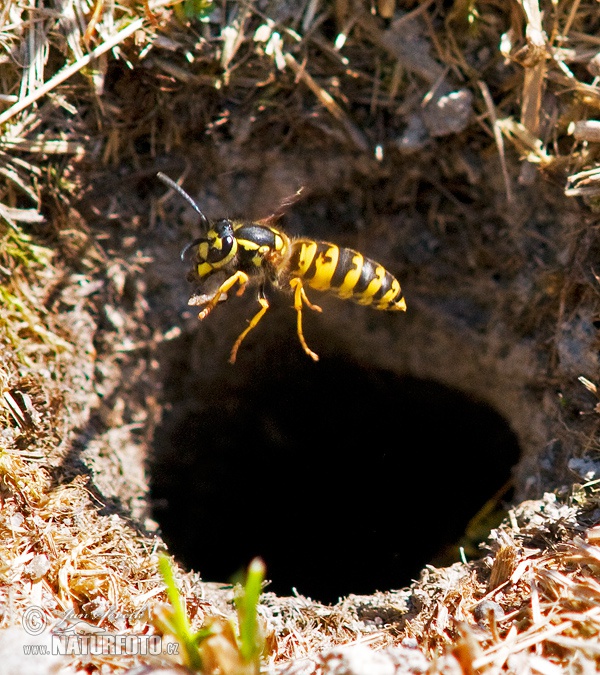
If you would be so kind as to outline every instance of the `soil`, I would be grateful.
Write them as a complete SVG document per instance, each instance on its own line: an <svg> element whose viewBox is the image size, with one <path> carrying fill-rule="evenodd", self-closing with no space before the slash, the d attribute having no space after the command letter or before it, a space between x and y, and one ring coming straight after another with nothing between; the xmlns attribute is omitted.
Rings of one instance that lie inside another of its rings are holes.
<svg viewBox="0 0 600 675"><path fill-rule="evenodd" d="M204 24L184 23L160 9L156 43L122 45L121 59L106 59L100 94L80 75L69 100L85 93L73 121L58 120L86 150L54 164L41 186L43 222L27 225L29 237L50 253L45 264L32 264L10 289L31 301L34 317L27 326L5 306L3 318L2 393L3 556L12 571L3 577L4 595L17 594L3 625L17 625L29 604L41 605L52 621L69 611L113 630L141 630L135 611L165 596L156 566L160 549L174 556L191 620L198 628L209 614L233 614L230 578L256 555L264 557L270 581L261 606L274 646L267 663L277 670L364 672L331 649L359 641L378 651L395 672L423 672L452 658L465 673L511 630L474 611L492 592L503 617L515 617L531 599L519 563L530 559L541 592L552 594L546 556L578 554L593 578L593 538L581 539L598 521L594 482L598 477L598 223L592 204L564 194L573 171L593 164L592 156L567 151L566 118L586 106L548 80L540 110L554 161L536 168L518 143L499 146L481 84L492 94L498 118L519 117L525 64L505 61L497 50L501 35L524 22L491 3L480 8L479 34L448 26L458 17L431 2L431 9L392 21L355 7L352 36L341 52L331 41L344 21L329 7L301 52L285 43L282 66L256 37L263 10L237 7L236 22L218 8ZM322 293L307 291L323 312L304 311L304 337L321 360L309 360L298 340L291 296L268 288L270 310L242 344L235 366L227 362L234 341L258 308L254 289L227 298L202 322L188 300L195 290L181 249L202 234L198 213L155 178L158 170L178 179L208 218L266 219L302 187L300 199L283 211L277 225L287 233L349 246L384 264L403 284L407 313L383 313ZM245 38L228 62L216 34L235 24ZM135 661L77 660L77 669L120 672ZM294 10L288 7L272 20L292 31ZM101 612L117 606L121 623ZM559 658L547 648L537 657Z"/></svg>

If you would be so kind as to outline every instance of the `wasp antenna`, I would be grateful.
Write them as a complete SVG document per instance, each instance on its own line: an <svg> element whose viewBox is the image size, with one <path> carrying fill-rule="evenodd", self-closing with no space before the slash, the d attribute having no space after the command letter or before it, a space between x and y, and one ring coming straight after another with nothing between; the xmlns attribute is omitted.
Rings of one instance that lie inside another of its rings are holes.
<svg viewBox="0 0 600 675"><path fill-rule="evenodd" d="M180 254L180 258L183 262L185 259L185 257L189 250L195 246L196 246L203 242L206 242L207 240L203 238L198 238L186 245L182 250Z"/></svg>
<svg viewBox="0 0 600 675"><path fill-rule="evenodd" d="M209 228L209 223L207 218L189 194L177 183L164 173L158 171L157 178L174 190L190 204L199 215L200 215L203 227L207 229Z"/></svg>

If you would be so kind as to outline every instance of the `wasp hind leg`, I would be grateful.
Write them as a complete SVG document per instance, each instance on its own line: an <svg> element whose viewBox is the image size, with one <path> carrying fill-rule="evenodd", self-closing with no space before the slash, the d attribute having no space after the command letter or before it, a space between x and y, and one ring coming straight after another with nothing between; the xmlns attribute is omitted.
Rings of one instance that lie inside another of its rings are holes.
<svg viewBox="0 0 600 675"><path fill-rule="evenodd" d="M297 333L301 344L306 354L312 358L315 362L319 360L319 356L309 348L303 335L302 322L302 307L304 302L310 309L320 312L322 311L320 307L311 303L308 299L303 287L302 280L299 278L294 278L289 281L290 285L294 290L294 308L297 313Z"/></svg>
<svg viewBox="0 0 600 675"><path fill-rule="evenodd" d="M236 359L238 350L242 342L250 331L258 324L270 306L264 294L264 288L262 285L259 290L257 298L261 308L253 317L250 321L248 326L239 336L234 344L230 355L229 362L234 365Z"/></svg>
<svg viewBox="0 0 600 675"><path fill-rule="evenodd" d="M236 283L241 284L237 294L241 295L244 291L249 279L248 275L243 272L239 271L234 274L225 280L217 290L211 299L198 315L198 319L203 320L217 305L221 296L229 291Z"/></svg>

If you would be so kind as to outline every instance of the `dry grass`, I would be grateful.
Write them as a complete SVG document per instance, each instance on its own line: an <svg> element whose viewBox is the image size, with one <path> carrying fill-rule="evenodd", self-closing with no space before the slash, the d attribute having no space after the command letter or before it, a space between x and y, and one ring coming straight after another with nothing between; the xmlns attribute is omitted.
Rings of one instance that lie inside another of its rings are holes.
<svg viewBox="0 0 600 675"><path fill-rule="evenodd" d="M586 527L585 522L596 522L597 495L580 488L565 502L558 501L553 493L538 502L526 502L510 512L509 521L501 528L492 532L492 553L468 570L457 570L457 580L440 589L444 573L436 570L426 574L419 592L431 593L431 601L426 611L407 623L407 633L419 636L430 656L444 654L442 662L456 659L464 672L498 671L554 673L574 666L596 670L600 653L597 646L600 629L598 563L599 553L597 527Z"/></svg>
<svg viewBox="0 0 600 675"><path fill-rule="evenodd" d="M0 493L0 592L3 627L19 624L28 606L40 606L52 622L69 613L108 631L142 633L151 629L146 610L165 596L157 571L158 539L138 530L119 515L107 515L84 477L63 464L77 427L89 417L96 357L93 318L94 275L103 270L123 292L122 275L81 221L76 223L67 193L80 194L81 174L128 162L140 176L153 174L152 159L197 134L230 134L245 152L262 147L266 130L282 149L299 144L308 150L338 145L359 152L380 154L421 150L419 134L411 132L414 111L443 93L451 73L474 98L472 115L464 115L464 106L447 110L442 136L466 132L474 115L473 152L499 152L506 194L510 202L514 188L506 168L508 147L522 155L520 182L527 185L539 169L564 184L567 196L584 197L593 208L600 193L597 116L600 107L598 13L596 0L563 3L523 1L505 12L504 2L459 3L444 17L437 2L403 3L408 13L385 24L361 3L300 1L276 8L267 16L253 4L216 5L210 22L187 24L175 17L169 3L69 3L60 11L8 0L0 10ZM406 595L381 594L374 612L397 610L398 619L380 627L357 615L356 600L331 609L303 599L265 598L265 613L273 627L271 664L289 668L289 661L312 656L319 671L316 653L335 645L361 642L379 650L412 635L431 663L431 672L594 672L600 665L600 551L594 486L576 489L562 505L550 499L512 511L511 522L494 534L493 550L483 562L442 571L428 570L412 592L421 610L407 612ZM570 298L598 305L598 274L579 248L574 255L579 276L562 285L559 316L546 309L545 293L526 299L531 313L522 317L523 333L546 316L558 326L574 308ZM208 614L228 613L227 593L206 588L194 573L180 577L191 618L198 627ZM76 668L118 673L134 661L98 657ZM81 307L81 325L68 325L61 317L57 296L65 290L72 307ZM598 451L597 422L577 432L577 443L589 452ZM439 213L432 204L429 218L442 226L465 213L460 203L453 215ZM487 258L482 234L476 257ZM586 380L593 394L600 383ZM514 63L503 71L503 58ZM123 215L116 203L111 214Z"/></svg>

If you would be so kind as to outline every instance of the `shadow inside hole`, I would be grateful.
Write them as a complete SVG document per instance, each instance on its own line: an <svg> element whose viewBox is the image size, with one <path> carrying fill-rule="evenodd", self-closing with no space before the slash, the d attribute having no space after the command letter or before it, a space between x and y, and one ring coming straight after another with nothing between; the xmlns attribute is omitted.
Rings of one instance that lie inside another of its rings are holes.
<svg viewBox="0 0 600 675"><path fill-rule="evenodd" d="M437 383L365 368L343 359L324 359L316 365L302 355L283 369L249 374L245 385L214 390L192 409L176 405L156 432L156 456L151 471L155 514L171 552L186 565L199 571L205 580L226 581L258 554L266 561L271 591L288 596L294 586L300 593L326 603L351 593L364 594L406 586L434 556L461 537L469 520L510 479L511 467L519 460L518 442L505 421L492 409Z"/></svg>

